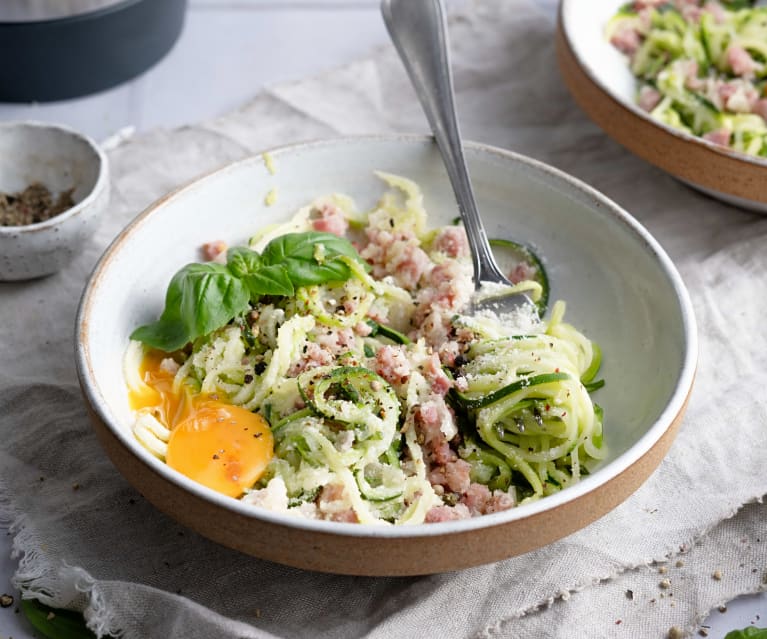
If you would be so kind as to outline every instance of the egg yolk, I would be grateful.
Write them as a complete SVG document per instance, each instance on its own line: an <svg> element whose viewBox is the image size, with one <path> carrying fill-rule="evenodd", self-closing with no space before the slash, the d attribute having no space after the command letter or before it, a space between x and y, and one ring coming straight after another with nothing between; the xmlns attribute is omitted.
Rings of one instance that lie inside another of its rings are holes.
<svg viewBox="0 0 767 639"><path fill-rule="evenodd" d="M245 409L215 401L204 401L195 407L191 415L176 426L171 432L166 457L168 465L194 480L219 492L235 497L240 495L260 478L273 455L273 439L271 431L263 418Z"/></svg>
<svg viewBox="0 0 767 639"><path fill-rule="evenodd" d="M168 355L154 351L148 351L143 358L139 373L146 386L139 391L131 391L129 401L134 410L150 408L155 417L172 432L167 443L166 464L188 477L214 490L232 497L239 496L260 478L273 456L273 437L268 424L262 417L243 408L223 403L213 396L193 395L188 388L175 393L173 387L174 373L172 367L162 366Z"/></svg>

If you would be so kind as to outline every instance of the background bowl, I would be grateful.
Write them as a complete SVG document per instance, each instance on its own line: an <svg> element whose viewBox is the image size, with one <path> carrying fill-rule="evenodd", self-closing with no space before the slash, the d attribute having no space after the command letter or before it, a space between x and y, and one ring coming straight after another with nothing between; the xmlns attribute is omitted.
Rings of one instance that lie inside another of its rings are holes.
<svg viewBox="0 0 767 639"><path fill-rule="evenodd" d="M608 21L626 0L591 0L587 3L577 0L561 0L557 33L557 53L562 77L580 107L609 135L632 152L699 190L732 204L761 212L767 212L767 159L747 155L712 143L659 122L635 104L637 83L630 70L626 57L605 39L604 30Z"/></svg>
<svg viewBox="0 0 767 639"><path fill-rule="evenodd" d="M606 384L597 397L606 414L605 437L610 453L600 469L574 486L530 505L474 519L417 526L389 527L302 520L246 505L196 484L151 456L135 439L121 364L131 330L137 325L155 319L161 311L168 280L185 263L198 260L198 247L212 239L240 245L261 226L287 217L316 196L340 191L352 195L361 209L372 206L385 189L372 172L378 169L408 176L421 184L432 224L447 224L456 214L455 202L438 152L429 138L386 137L346 139L287 147L272 153L277 172L272 176L261 156L230 165L164 198L145 211L114 242L99 263L84 293L77 319L77 361L79 377L98 436L117 468L158 508L211 539L253 555L302 568L361 575L401 575L440 572L495 561L539 547L581 528L620 503L650 475L670 446L691 389L697 352L694 321L687 293L672 263L652 237L628 214L589 187L541 163L491 147L467 144L467 156L488 235L532 242L547 260L553 300L567 299L569 320L603 347ZM266 207L263 196L277 188L278 203Z"/></svg>
<svg viewBox="0 0 767 639"><path fill-rule="evenodd" d="M88 137L62 126L31 122L0 123L0 192L11 193L22 191L31 183L38 182L47 187L55 197L62 191L74 188L72 196L75 206L48 220L24 226L0 226L0 281L23 280L53 273L59 270L75 256L84 242L90 237L100 220L100 213L106 208L109 197L109 175L107 159L102 150Z"/></svg>
<svg viewBox="0 0 767 639"><path fill-rule="evenodd" d="M0 60L13 62L0 65L0 101L13 102L46 101L67 99L107 89L140 74L161 59L173 46L181 32L187 0L1 0L0 5Z"/></svg>

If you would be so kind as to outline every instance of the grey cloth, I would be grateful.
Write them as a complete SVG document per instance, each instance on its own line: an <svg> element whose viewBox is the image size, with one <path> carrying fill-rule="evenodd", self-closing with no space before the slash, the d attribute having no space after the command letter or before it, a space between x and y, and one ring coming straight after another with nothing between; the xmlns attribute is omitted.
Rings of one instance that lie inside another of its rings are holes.
<svg viewBox="0 0 767 639"><path fill-rule="evenodd" d="M530 0L484 0L453 16L451 23L459 109L466 138L510 148L558 166L605 192L645 224L675 260L691 292L699 324L701 344L698 378L678 439L657 472L624 504L582 531L527 555L461 572L417 578L353 578L311 573L275 565L222 548L178 525L144 501L112 467L91 432L74 373L72 335L77 300L99 254L124 225L154 199L196 175L253 152L294 141L347 134L427 130L400 64L391 49L322 76L265 91L239 111L205 124L143 135L111 149L114 198L104 224L82 255L62 273L34 282L0 285L0 514L11 526L21 563L15 578L26 594L53 604L83 610L93 629L132 638L287 637L564 637L663 636L671 624L692 629L711 608L738 595L767 588L767 509L760 501L767 492L767 400L762 386L767 362L767 300L767 218L743 212L697 194L617 146L585 118L566 93L557 71L553 47L553 13Z"/></svg>

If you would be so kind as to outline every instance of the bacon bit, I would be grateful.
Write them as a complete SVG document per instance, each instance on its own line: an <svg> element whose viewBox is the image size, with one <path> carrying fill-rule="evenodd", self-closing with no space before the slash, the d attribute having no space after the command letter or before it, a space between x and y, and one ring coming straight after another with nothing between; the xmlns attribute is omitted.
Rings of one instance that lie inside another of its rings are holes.
<svg viewBox="0 0 767 639"><path fill-rule="evenodd" d="M202 245L201 250L203 256L206 261L212 261L217 259L221 254L226 252L227 248L227 244L224 241L218 240L217 241L209 242Z"/></svg>

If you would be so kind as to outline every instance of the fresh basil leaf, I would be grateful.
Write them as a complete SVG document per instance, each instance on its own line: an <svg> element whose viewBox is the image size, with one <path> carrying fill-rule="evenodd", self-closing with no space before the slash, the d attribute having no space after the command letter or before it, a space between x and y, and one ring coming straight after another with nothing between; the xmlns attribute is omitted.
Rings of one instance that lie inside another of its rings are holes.
<svg viewBox="0 0 767 639"><path fill-rule="evenodd" d="M340 259L341 255L364 263L351 243L347 240L329 233L313 232L287 234L274 239L265 248L261 256L263 263L267 265L283 265L287 272L295 288L337 281L345 281L351 277L351 269Z"/></svg>
<svg viewBox="0 0 767 639"><path fill-rule="evenodd" d="M201 264L192 263L182 268L172 279L166 295L165 309L157 322L140 327L132 333L131 338L145 343L152 347L168 352L176 350L197 338L225 325L237 315L245 311L250 299L250 293L245 283L234 275L223 265L211 263Z"/></svg>
<svg viewBox="0 0 767 639"><path fill-rule="evenodd" d="M131 335L130 338L144 343L154 348L167 352L171 352L180 348L190 341L188 331L184 323L179 319L169 319L166 317L162 317L154 323L138 327Z"/></svg>
<svg viewBox="0 0 767 639"><path fill-rule="evenodd" d="M261 257L257 252L245 247L232 247L227 253L227 267L235 277L242 278L257 271L261 264Z"/></svg>
<svg viewBox="0 0 767 639"><path fill-rule="evenodd" d="M96 635L88 629L82 614L73 611L56 609L47 606L35 599L22 599L20 603L21 610L32 626L46 639L95 639Z"/></svg>
<svg viewBox="0 0 767 639"><path fill-rule="evenodd" d="M284 265L272 265L270 266L262 266L255 272L244 277L244 280L253 299L266 295L293 296L295 293L294 285Z"/></svg>
<svg viewBox="0 0 767 639"><path fill-rule="evenodd" d="M767 628L758 628L750 626L741 630L735 630L728 633L724 639L767 639Z"/></svg>

